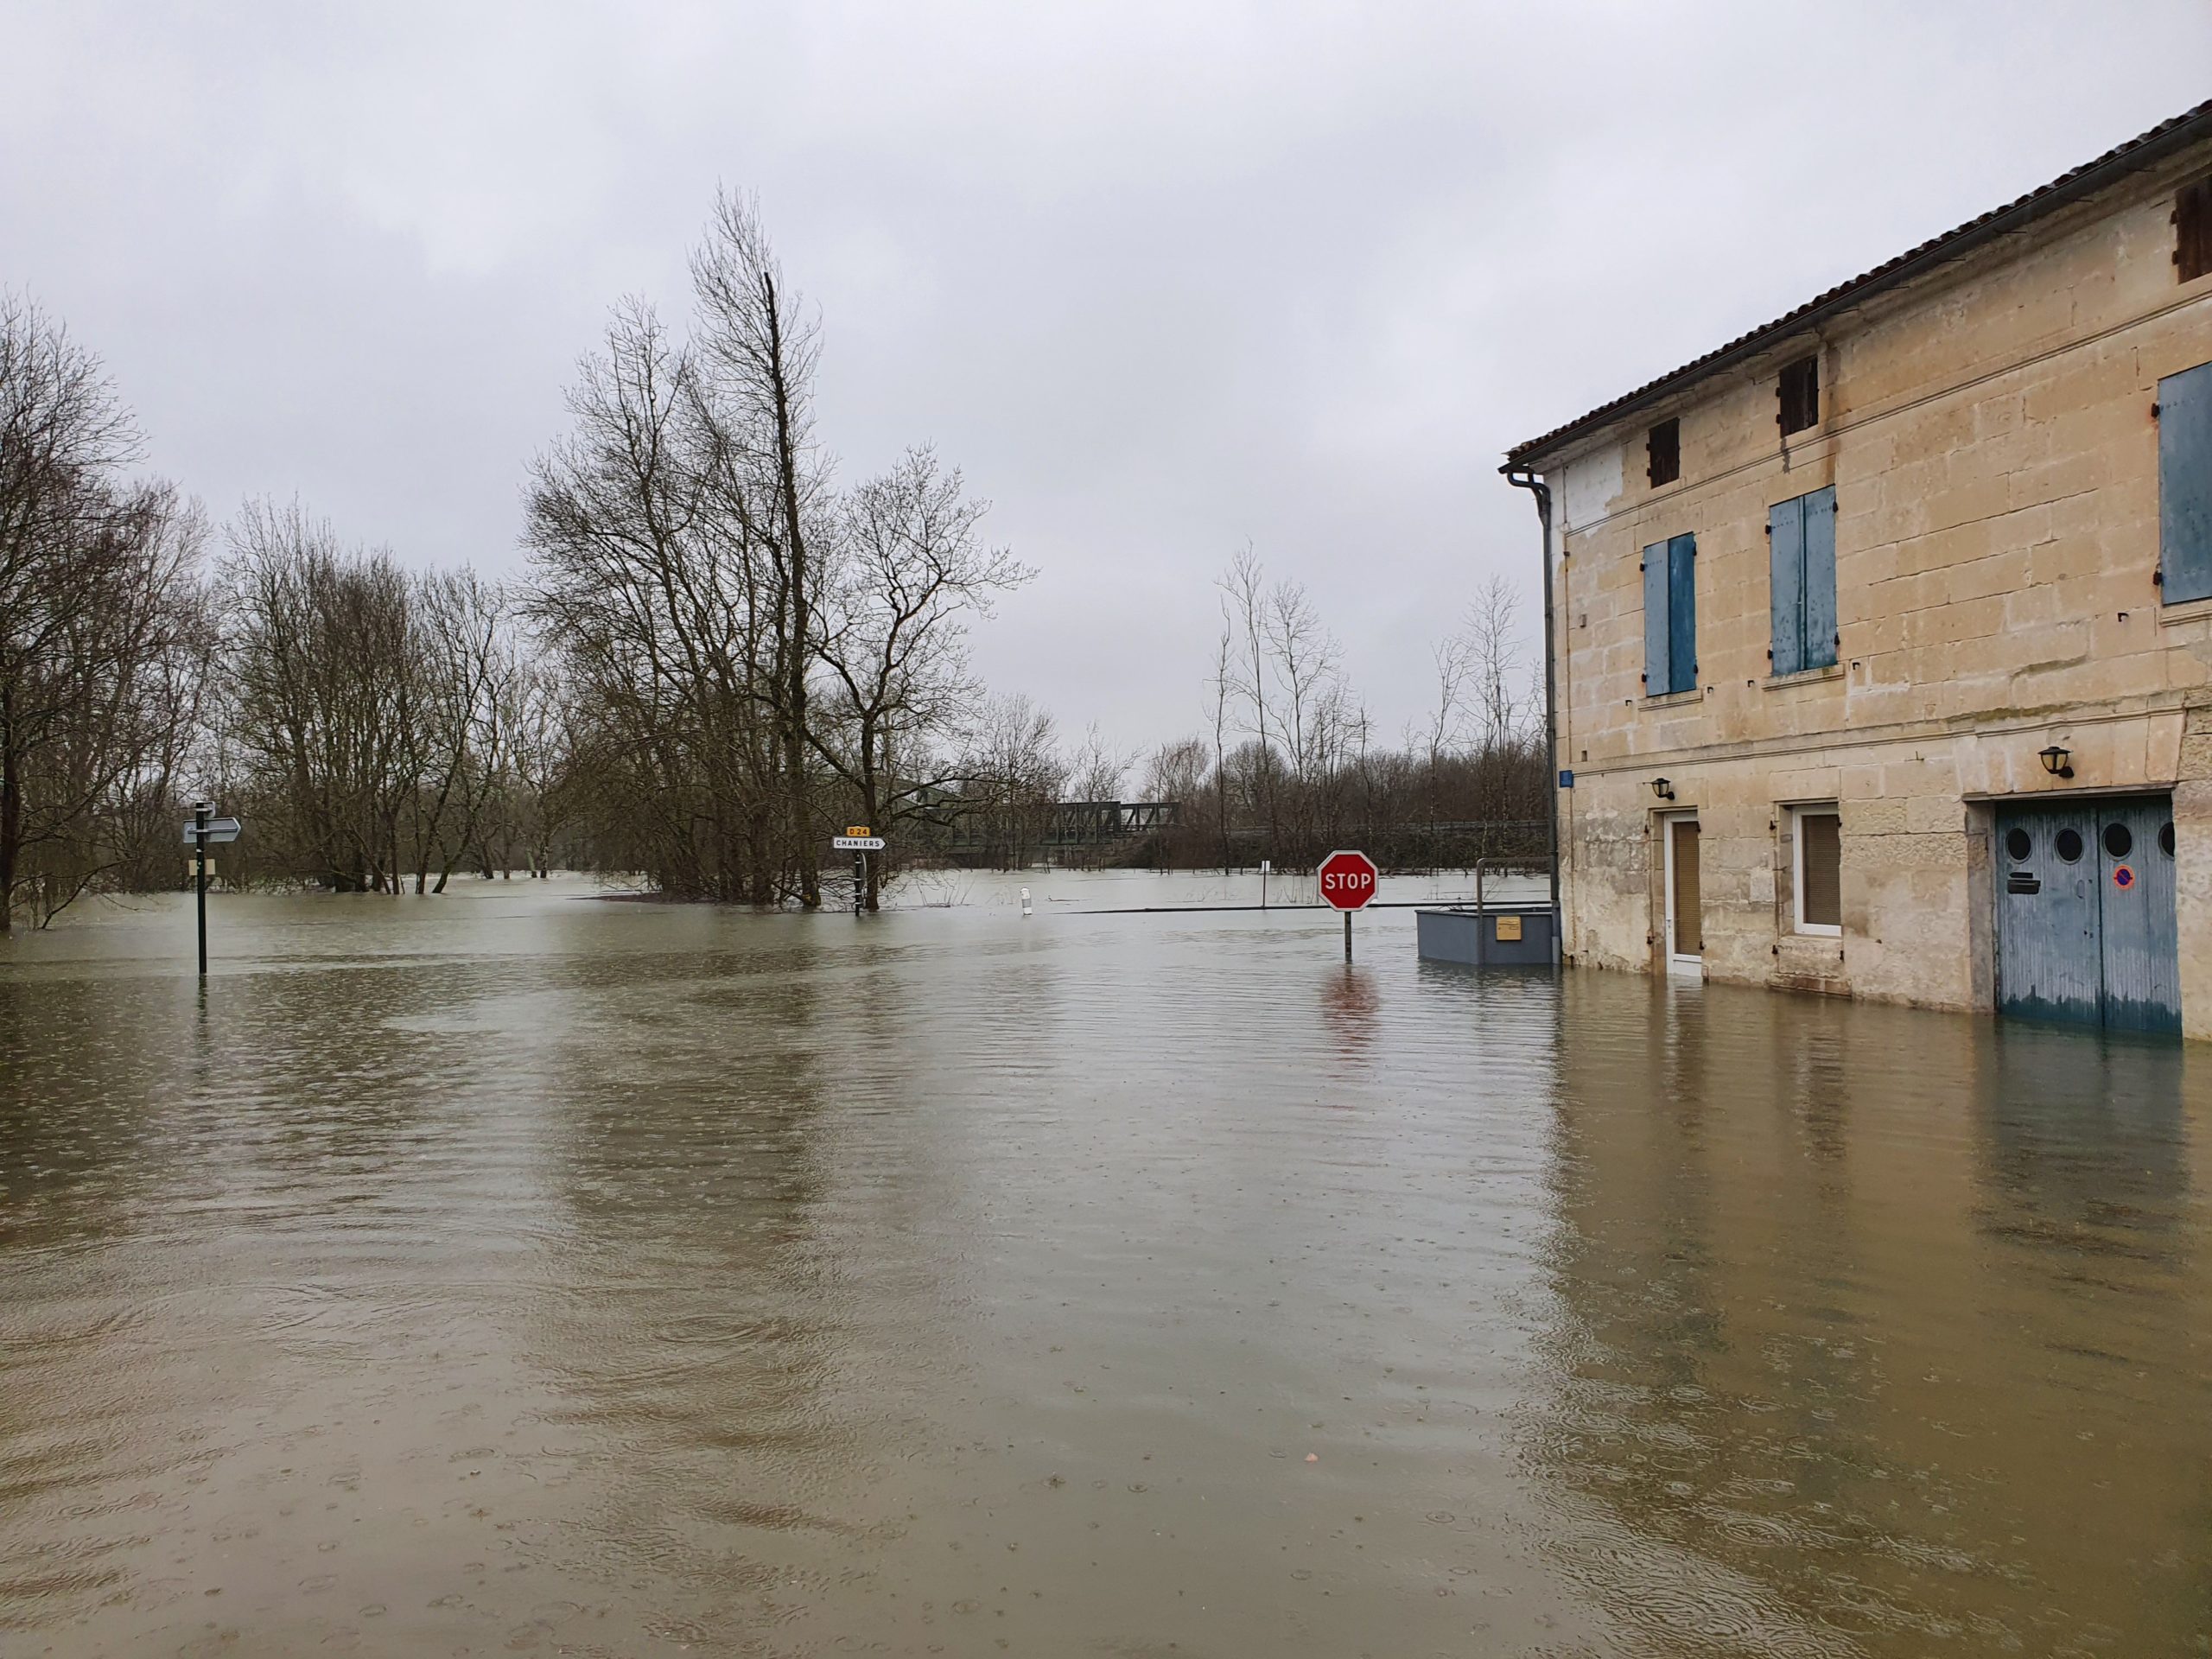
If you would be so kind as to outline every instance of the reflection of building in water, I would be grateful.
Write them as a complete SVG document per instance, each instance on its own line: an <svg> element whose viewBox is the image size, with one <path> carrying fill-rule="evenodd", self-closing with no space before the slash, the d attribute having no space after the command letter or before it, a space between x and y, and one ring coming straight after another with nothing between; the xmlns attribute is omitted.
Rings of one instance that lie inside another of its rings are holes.
<svg viewBox="0 0 2212 1659"><path fill-rule="evenodd" d="M2125 1633L2120 1651L2183 1651L2202 1630L2212 1562L2201 1473L2212 1450L2196 1334L2208 1327L2205 1185L2183 1109L2184 1055L2139 1042L1952 1021L1910 1011L1574 976L1562 985L1573 1041L1561 1048L1554 1187L1560 1227L1552 1267L1557 1320L1543 1341L1557 1375L1529 1422L1527 1463L1562 1509L1561 1552L1616 1611L1749 1651L1921 1653L1942 1638L1960 1651L2069 1651L2102 1633Z"/></svg>

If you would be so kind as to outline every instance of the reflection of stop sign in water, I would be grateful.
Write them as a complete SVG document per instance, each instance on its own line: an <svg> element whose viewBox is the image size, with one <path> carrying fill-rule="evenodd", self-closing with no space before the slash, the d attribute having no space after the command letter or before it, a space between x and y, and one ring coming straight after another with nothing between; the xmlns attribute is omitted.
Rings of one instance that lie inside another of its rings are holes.
<svg viewBox="0 0 2212 1659"><path fill-rule="evenodd" d="M1332 854L1319 866L1319 886L1322 899L1337 909L1348 912L1363 908L1375 897L1378 867L1363 852L1342 850Z"/></svg>

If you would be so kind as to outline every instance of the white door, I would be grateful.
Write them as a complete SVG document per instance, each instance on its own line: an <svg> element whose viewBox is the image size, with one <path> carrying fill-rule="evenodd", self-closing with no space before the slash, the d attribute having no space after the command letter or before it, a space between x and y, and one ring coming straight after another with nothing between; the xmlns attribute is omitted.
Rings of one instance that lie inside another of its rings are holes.
<svg viewBox="0 0 2212 1659"><path fill-rule="evenodd" d="M1664 849L1664 944L1668 971L1701 977L1702 951L1700 845L1700 825L1694 812L1665 816L1660 822Z"/></svg>

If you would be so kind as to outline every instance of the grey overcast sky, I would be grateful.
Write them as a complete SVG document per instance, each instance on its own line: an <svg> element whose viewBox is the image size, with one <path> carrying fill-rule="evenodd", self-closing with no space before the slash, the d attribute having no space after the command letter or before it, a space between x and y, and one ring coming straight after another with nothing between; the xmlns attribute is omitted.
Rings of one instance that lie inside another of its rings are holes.
<svg viewBox="0 0 2212 1659"><path fill-rule="evenodd" d="M2201 0L1886 3L1245 4L1174 0L737 3L130 4L0 0L0 284L33 294L102 354L151 435L151 461L226 516L249 493L298 494L352 536L417 561L517 569L519 486L528 457L562 428L561 388L623 293L684 309L683 257L718 181L757 190L786 265L824 317L821 432L850 480L927 438L995 504L995 532L1041 572L975 640L987 677L1132 748L1198 728L1216 574L1244 539L1324 606L1381 730L1394 734L1422 700L1430 645L1493 570L1535 588L1533 512L1495 474L1501 451L2172 115L2212 92L2212 6Z"/></svg>

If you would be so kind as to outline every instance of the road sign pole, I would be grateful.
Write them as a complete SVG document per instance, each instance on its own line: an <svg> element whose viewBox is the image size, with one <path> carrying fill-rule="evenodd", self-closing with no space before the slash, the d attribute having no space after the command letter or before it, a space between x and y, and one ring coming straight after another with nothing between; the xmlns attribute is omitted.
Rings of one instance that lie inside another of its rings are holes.
<svg viewBox="0 0 2212 1659"><path fill-rule="evenodd" d="M1366 906L1376 896L1381 871L1372 859L1361 851L1340 849L1329 855L1316 868L1316 883L1321 900L1338 909L1344 916L1344 959L1348 965L1353 959L1351 916L1354 912Z"/></svg>
<svg viewBox="0 0 2212 1659"><path fill-rule="evenodd" d="M868 852L885 849L886 843L882 837L872 835L868 825L848 826L845 835L832 837L833 850L851 850L855 855L854 874L854 912L856 918L863 914L868 897Z"/></svg>
<svg viewBox="0 0 2212 1659"><path fill-rule="evenodd" d="M212 803L200 803L194 808L196 862L195 883L196 895L198 974L204 981L207 969L207 826L213 812Z"/></svg>

